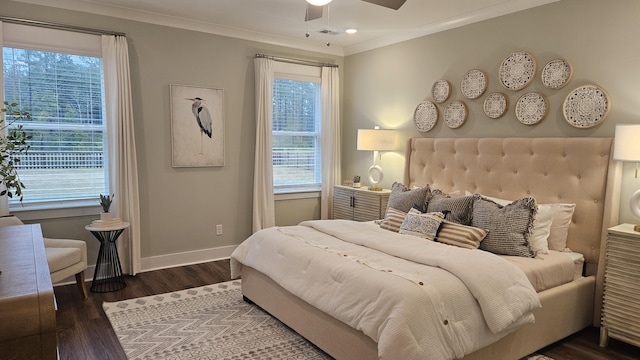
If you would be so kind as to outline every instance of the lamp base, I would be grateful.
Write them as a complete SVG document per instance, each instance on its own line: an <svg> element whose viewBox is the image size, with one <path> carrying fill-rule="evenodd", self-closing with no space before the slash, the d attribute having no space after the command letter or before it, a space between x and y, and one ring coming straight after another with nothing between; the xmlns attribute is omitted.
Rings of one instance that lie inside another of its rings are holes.
<svg viewBox="0 0 640 360"><path fill-rule="evenodd" d="M640 190L638 190L631 196L629 205L631 212L635 217L640 218ZM639 232L640 232L640 225L635 225L634 227L634 231Z"/></svg>
<svg viewBox="0 0 640 360"><path fill-rule="evenodd" d="M384 176L382 169L379 165L375 164L368 169L369 180L371 184L370 189L378 189L378 184L381 184L382 181Z"/></svg>

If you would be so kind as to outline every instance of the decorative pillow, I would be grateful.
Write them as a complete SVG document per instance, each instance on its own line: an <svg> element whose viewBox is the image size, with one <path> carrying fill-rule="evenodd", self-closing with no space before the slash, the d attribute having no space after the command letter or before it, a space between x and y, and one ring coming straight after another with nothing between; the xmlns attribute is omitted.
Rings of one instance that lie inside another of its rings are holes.
<svg viewBox="0 0 640 360"><path fill-rule="evenodd" d="M550 204L555 210L550 229L550 233L547 241L549 249L553 250L562 251L566 248L566 243L569 229L572 219L576 204L571 204L559 203L557 204Z"/></svg>
<svg viewBox="0 0 640 360"><path fill-rule="evenodd" d="M480 244L480 249L498 254L528 257L533 257L536 255L531 249L528 241L537 207L535 199L531 197L527 197L515 201L505 206L500 205L493 201L485 198L479 195L474 196L473 209L472 226L489 230L488 234Z"/></svg>
<svg viewBox="0 0 640 360"><path fill-rule="evenodd" d="M422 213L413 207L407 214L400 227L399 233L417 236L429 240L433 241L437 234L444 217L442 213L438 212L428 213Z"/></svg>
<svg viewBox="0 0 640 360"><path fill-rule="evenodd" d="M400 227L407 213L391 207L387 209L385 217L380 224L381 228L396 232L399 232Z"/></svg>
<svg viewBox="0 0 640 360"><path fill-rule="evenodd" d="M454 222L465 225L470 225L472 216L474 197L472 196L452 197L438 189L432 191L431 196L428 202L427 212L442 212L446 214L445 219Z"/></svg>
<svg viewBox="0 0 640 360"><path fill-rule="evenodd" d="M547 240L550 234L551 224L556 211L554 206L547 204L538 204L538 208L534 220L529 240L530 247L535 253L548 254L549 249ZM495 202L500 205L506 205L514 201L482 195L484 197Z"/></svg>
<svg viewBox="0 0 640 360"><path fill-rule="evenodd" d="M534 221L529 242L531 248L535 253L547 254L549 249L561 251L566 247L566 238L568 234L568 230L575 206L575 204L554 204L538 204L538 209ZM512 200L508 200L481 195L484 197L504 206L512 202ZM551 233L554 234L552 239ZM553 224L555 220L555 227Z"/></svg>
<svg viewBox="0 0 640 360"><path fill-rule="evenodd" d="M443 220L442 224L435 240L436 241L446 244L471 249L477 249L480 245L481 241L485 238L488 232L487 230Z"/></svg>
<svg viewBox="0 0 640 360"><path fill-rule="evenodd" d="M422 188L412 189L407 188L406 186L394 181L388 201L387 210L391 207L406 213L415 205L416 205L424 209L426 205L426 201L430 193L429 184Z"/></svg>

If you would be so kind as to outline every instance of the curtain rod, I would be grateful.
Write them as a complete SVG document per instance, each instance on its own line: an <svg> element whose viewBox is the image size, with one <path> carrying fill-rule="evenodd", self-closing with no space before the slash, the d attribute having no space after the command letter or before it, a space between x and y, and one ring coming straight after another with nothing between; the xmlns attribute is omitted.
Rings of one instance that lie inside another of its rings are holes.
<svg viewBox="0 0 640 360"><path fill-rule="evenodd" d="M98 35L127 36L123 33L96 29L60 24L27 19L10 17L0 16L0 21L17 24L36 26L41 27L62 30L66 30L90 34Z"/></svg>
<svg viewBox="0 0 640 360"><path fill-rule="evenodd" d="M296 64L307 65L321 67L338 67L338 65L336 64L323 63L307 60L289 58L273 56L265 54L256 54L255 57L258 58L265 58L277 61Z"/></svg>

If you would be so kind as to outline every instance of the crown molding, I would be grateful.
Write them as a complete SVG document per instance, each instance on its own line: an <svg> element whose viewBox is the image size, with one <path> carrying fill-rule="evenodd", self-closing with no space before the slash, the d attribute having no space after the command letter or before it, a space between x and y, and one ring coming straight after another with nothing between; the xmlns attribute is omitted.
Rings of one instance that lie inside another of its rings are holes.
<svg viewBox="0 0 640 360"><path fill-rule="evenodd" d="M338 56L344 56L344 49L340 46L328 46L323 42L316 42L305 39L299 40L226 26L195 20L155 13L117 6L100 4L92 1L64 0L14 0L12 1L51 7L100 15L140 22L201 32L263 43L267 44L304 50Z"/></svg>
<svg viewBox="0 0 640 360"><path fill-rule="evenodd" d="M101 4L90 0L13 0L13 1L33 4L89 13L147 23L201 32L263 43L278 46L293 48L342 57L359 53L459 27L524 10L560 1L561 0L510 0L456 17L429 24L411 31L406 31L353 45L345 46L328 46L323 42L315 42L308 39L295 39L200 21L117 6Z"/></svg>

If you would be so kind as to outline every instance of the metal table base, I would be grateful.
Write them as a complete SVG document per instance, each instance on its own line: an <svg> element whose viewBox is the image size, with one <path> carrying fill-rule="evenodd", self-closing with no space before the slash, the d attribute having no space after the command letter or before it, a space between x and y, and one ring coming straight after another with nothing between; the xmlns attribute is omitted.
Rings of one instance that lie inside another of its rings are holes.
<svg viewBox="0 0 640 360"><path fill-rule="evenodd" d="M127 286L126 284L118 254L117 247L115 242L124 230L124 228L121 229L96 231L92 230L91 232L101 243L97 260L92 284L90 290L93 292L109 292L119 290Z"/></svg>

